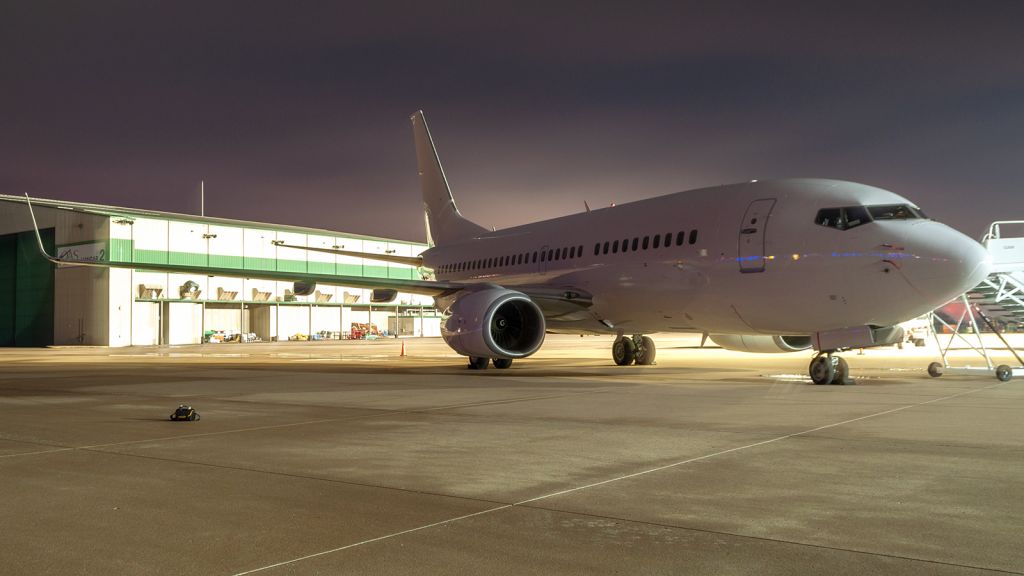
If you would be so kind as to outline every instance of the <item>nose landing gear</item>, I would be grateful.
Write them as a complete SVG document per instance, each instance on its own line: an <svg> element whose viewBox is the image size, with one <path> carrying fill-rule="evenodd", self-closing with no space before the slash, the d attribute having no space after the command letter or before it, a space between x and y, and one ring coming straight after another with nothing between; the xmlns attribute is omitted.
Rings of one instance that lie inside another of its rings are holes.
<svg viewBox="0 0 1024 576"><path fill-rule="evenodd" d="M849 368L847 362L842 358L833 354L833 352L819 352L812 360L809 367L809 373L813 383L819 385L835 384L846 385L855 383L849 376Z"/></svg>

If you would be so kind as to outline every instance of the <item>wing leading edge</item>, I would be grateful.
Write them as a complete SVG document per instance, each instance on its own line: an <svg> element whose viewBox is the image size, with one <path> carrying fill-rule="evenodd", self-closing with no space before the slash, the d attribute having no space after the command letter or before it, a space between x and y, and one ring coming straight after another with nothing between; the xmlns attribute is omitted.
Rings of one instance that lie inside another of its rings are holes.
<svg viewBox="0 0 1024 576"><path fill-rule="evenodd" d="M436 281L362 277L327 274L244 270L228 268L205 267L200 270L189 266L166 264L83 261L56 257L48 253L44 247L29 195L25 195L37 241L40 254L50 262L60 265L74 265L107 268L125 268L149 271L177 273L195 273L200 272L205 275L241 278L253 278L291 282L303 282L359 288L368 288L395 289L399 291L430 296L438 296L467 288L466 284Z"/></svg>

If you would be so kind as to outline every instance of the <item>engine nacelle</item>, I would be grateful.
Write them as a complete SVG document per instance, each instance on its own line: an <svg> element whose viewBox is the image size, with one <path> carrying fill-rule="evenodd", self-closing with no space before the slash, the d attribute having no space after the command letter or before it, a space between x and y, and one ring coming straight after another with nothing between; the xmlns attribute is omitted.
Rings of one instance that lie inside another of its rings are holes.
<svg viewBox="0 0 1024 576"><path fill-rule="evenodd" d="M772 353L795 352L805 350L812 346L811 336L747 335L725 334L708 335L714 343L725 349L739 351L758 353Z"/></svg>
<svg viewBox="0 0 1024 576"><path fill-rule="evenodd" d="M464 291L456 295L446 311L446 316L441 327L442 336L447 344L459 354L476 357L511 359L527 357L536 352L544 341L546 327L543 314L538 306L523 293L496 286L474 291Z"/></svg>
<svg viewBox="0 0 1024 576"><path fill-rule="evenodd" d="M315 282L300 281L296 281L293 285L293 293L297 296L308 296L312 294L315 290L316 286Z"/></svg>

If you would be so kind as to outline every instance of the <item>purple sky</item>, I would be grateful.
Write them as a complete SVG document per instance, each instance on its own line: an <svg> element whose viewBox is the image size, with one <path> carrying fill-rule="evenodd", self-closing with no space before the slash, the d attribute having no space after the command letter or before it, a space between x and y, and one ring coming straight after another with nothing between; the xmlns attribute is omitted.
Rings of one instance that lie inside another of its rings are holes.
<svg viewBox="0 0 1024 576"><path fill-rule="evenodd" d="M1024 218L1024 2L850 2L838 9L825 2L643 2L631 7L599 7L597 3L372 3L156 2L139 0L84 2L14 0L0 5L0 192L184 212L198 212L198 180L206 180L207 214L423 240L422 217L408 114L424 108L462 213L486 226L504 227L599 206L703 186L774 177L807 176L848 179L884 187L914 200L932 216L978 238L991 220Z"/></svg>

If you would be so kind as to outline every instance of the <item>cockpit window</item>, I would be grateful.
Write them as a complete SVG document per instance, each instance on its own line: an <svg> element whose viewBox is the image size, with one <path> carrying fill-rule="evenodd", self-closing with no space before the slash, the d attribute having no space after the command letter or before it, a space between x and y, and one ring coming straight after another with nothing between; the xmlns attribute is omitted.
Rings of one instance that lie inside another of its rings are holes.
<svg viewBox="0 0 1024 576"><path fill-rule="evenodd" d="M921 211L909 205L880 205L878 206L870 206L868 209L873 219L878 220L900 220L926 218Z"/></svg>
<svg viewBox="0 0 1024 576"><path fill-rule="evenodd" d="M840 230L845 230L877 220L892 220L927 219L926 215L919 209L910 205L878 205L876 206L856 206L836 208L826 208L819 210L815 220L815 224Z"/></svg>
<svg viewBox="0 0 1024 576"><path fill-rule="evenodd" d="M820 209L815 220L816 224L841 230L849 229L872 221L868 209L862 206L851 206L853 207L831 208Z"/></svg>

